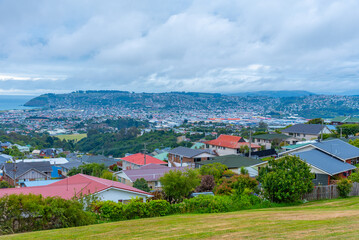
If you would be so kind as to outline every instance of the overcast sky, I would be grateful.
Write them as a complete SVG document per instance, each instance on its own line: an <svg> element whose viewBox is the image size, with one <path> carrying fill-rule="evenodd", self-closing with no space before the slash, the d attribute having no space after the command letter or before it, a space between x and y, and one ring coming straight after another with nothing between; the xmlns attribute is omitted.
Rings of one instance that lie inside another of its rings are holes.
<svg viewBox="0 0 359 240"><path fill-rule="evenodd" d="M359 1L355 0L292 1L288 0L238 1L187 1L183 0L173 1L106 0L96 1L74 0L43 1L39 0L0 0L0 94L36 94L50 92L67 92L75 90L90 90L110 89L142 92L187 91L216 92L224 93L263 90L306 90L314 92L345 92L359 89Z"/></svg>

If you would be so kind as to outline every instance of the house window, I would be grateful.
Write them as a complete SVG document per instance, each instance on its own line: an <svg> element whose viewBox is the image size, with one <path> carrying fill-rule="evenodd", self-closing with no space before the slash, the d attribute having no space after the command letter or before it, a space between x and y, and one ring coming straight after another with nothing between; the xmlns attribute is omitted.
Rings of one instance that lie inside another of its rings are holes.
<svg viewBox="0 0 359 240"><path fill-rule="evenodd" d="M161 187L162 186L160 181L156 181L155 183L155 187Z"/></svg>
<svg viewBox="0 0 359 240"><path fill-rule="evenodd" d="M314 174L314 180L318 179L317 178L317 174Z"/></svg>
<svg viewBox="0 0 359 240"><path fill-rule="evenodd" d="M303 134L303 137L306 137L306 134Z"/></svg>
<svg viewBox="0 0 359 240"><path fill-rule="evenodd" d="M201 158L194 158L194 162L200 162L201 160Z"/></svg>

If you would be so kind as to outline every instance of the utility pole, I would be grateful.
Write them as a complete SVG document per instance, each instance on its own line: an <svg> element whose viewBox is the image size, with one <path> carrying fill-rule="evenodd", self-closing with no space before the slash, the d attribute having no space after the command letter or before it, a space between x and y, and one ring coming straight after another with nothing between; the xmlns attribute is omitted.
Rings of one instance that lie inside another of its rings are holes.
<svg viewBox="0 0 359 240"><path fill-rule="evenodd" d="M342 128L340 128L340 138L342 138Z"/></svg>
<svg viewBox="0 0 359 240"><path fill-rule="evenodd" d="M250 130L249 133L249 158L251 158L251 151L252 137L252 130Z"/></svg>
<svg viewBox="0 0 359 240"><path fill-rule="evenodd" d="M321 143L323 140L323 129L324 125L324 121L322 118L322 124L321 137Z"/></svg>
<svg viewBox="0 0 359 240"><path fill-rule="evenodd" d="M144 150L143 148L144 154L144 165L146 165L146 158L147 148L146 150L147 143L144 143Z"/></svg>

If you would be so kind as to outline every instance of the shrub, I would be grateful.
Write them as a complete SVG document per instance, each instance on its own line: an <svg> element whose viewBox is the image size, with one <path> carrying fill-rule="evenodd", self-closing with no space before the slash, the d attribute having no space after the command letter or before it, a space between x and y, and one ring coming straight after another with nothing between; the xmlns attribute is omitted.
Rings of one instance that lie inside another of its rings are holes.
<svg viewBox="0 0 359 240"><path fill-rule="evenodd" d="M337 187L340 197L347 198L350 192L352 187L352 183L349 179L345 178L343 178L339 180L337 184Z"/></svg>
<svg viewBox="0 0 359 240"><path fill-rule="evenodd" d="M224 179L220 185L215 188L215 194L218 195L231 195L233 192L233 190L231 186L231 180L229 179Z"/></svg>
<svg viewBox="0 0 359 240"><path fill-rule="evenodd" d="M125 218L124 211L124 207L122 203L116 203L112 201L105 201L101 202L97 202L92 205L92 209L97 215L97 216L100 220L107 221L115 221L124 220Z"/></svg>
<svg viewBox="0 0 359 240"><path fill-rule="evenodd" d="M247 189L253 192L258 185L258 181L252 178L248 175L236 175L238 176L234 176L230 179L232 179L231 187L235 190L237 194L241 194L243 193L245 189Z"/></svg>
<svg viewBox="0 0 359 240"><path fill-rule="evenodd" d="M205 195L201 195L190 199L185 199L182 204L182 209L181 209L183 213L210 213L227 212L230 210L230 206L232 206L232 200L230 197L224 196L215 196Z"/></svg>
<svg viewBox="0 0 359 240"><path fill-rule="evenodd" d="M240 170L240 174L243 175L248 175L249 174L247 169L243 167L241 167Z"/></svg>
<svg viewBox="0 0 359 240"><path fill-rule="evenodd" d="M29 231L50 229L55 228L70 227L86 225L94 223L95 219L93 215L83 210L83 205L75 200L67 200L57 197L50 197L44 198L40 195L32 195L34 194L24 195L11 195L0 198L0 232L4 234Z"/></svg>
<svg viewBox="0 0 359 240"><path fill-rule="evenodd" d="M132 199L125 207L124 213L127 220L128 219L133 219L149 217L150 215L150 213L149 208L147 203L143 202L142 198L134 198L136 199Z"/></svg>
<svg viewBox="0 0 359 240"><path fill-rule="evenodd" d="M260 170L258 178L259 182L261 183L264 190L264 195L269 199L274 202L296 202L301 198L303 194L311 192L313 188L312 180L314 176L310 171L309 166L297 156L287 156L277 159L272 159L268 161L268 165Z"/></svg>
<svg viewBox="0 0 359 240"><path fill-rule="evenodd" d="M215 188L215 184L214 177L211 175L203 175L201 179L201 185L196 188L196 192L208 192L213 191L214 186Z"/></svg>
<svg viewBox="0 0 359 240"><path fill-rule="evenodd" d="M163 216L168 215L170 212L170 205L167 201L163 200L151 200L153 201L147 202L150 214L149 213L150 217Z"/></svg>
<svg viewBox="0 0 359 240"><path fill-rule="evenodd" d="M4 181L0 181L0 188L11 188L14 186L11 186L8 182Z"/></svg>
<svg viewBox="0 0 359 240"><path fill-rule="evenodd" d="M353 182L359 182L359 172L357 168L356 171L352 173L349 177L349 181L350 180Z"/></svg>
<svg viewBox="0 0 359 240"><path fill-rule="evenodd" d="M230 170L227 170L223 172L223 177L227 178L231 178L232 176L236 175L236 173Z"/></svg>

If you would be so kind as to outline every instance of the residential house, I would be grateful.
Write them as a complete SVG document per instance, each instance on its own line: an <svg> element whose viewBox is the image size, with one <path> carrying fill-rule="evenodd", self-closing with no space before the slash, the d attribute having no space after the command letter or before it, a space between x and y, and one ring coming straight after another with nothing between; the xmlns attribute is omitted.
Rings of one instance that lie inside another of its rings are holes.
<svg viewBox="0 0 359 240"><path fill-rule="evenodd" d="M124 170L137 169L144 165L151 164L158 164L167 166L167 162L162 161L149 155L141 153L137 153L137 154L130 155L122 158L116 159L121 162L123 171Z"/></svg>
<svg viewBox="0 0 359 240"><path fill-rule="evenodd" d="M65 158L40 158L38 159L22 159L16 160L17 163L22 162L30 163L31 162L48 162L52 165L56 165L55 166L63 164L68 163L68 160Z"/></svg>
<svg viewBox="0 0 359 240"><path fill-rule="evenodd" d="M258 144L251 143L251 146L248 142L247 143L243 137L237 136L227 135L221 134L218 138L213 140L207 141L205 142L206 146L206 148L214 151L220 156L236 154L238 155L242 154L243 149L245 146L250 147L253 152L257 151L261 148Z"/></svg>
<svg viewBox="0 0 359 240"><path fill-rule="evenodd" d="M17 147L19 151L24 153L25 152L30 152L30 147L28 146L23 146L16 144L12 145Z"/></svg>
<svg viewBox="0 0 359 240"><path fill-rule="evenodd" d="M139 197L146 201L147 198L152 197L152 195L141 190L131 187L119 182L95 177L82 174L78 174L67 178L48 185L32 187L14 188L0 189L0 197L13 194L34 194L41 195L44 197L60 197L64 199L71 199L74 197L80 197L91 194L92 195L100 200L106 201L108 200L116 202L122 202L124 203L129 201L133 198Z"/></svg>
<svg viewBox="0 0 359 240"><path fill-rule="evenodd" d="M248 170L250 177L254 177L258 175L258 170L256 166L259 164L263 163L263 161L256 159L246 157L234 154L232 155L228 155L215 157L213 160L204 161L199 163L195 165L200 168L201 167L208 164L219 163L220 163L227 166L229 170L230 170L238 174L239 174L242 167Z"/></svg>
<svg viewBox="0 0 359 240"><path fill-rule="evenodd" d="M155 164L147 164L137 169L127 170L123 170L116 173L118 177L119 181L129 186L133 186L133 184L137 179L144 178L147 182L149 187L153 190L160 190L162 186L159 179L166 173L170 171L171 170L175 170L184 171L189 168L187 167L175 167L171 168L163 165Z"/></svg>
<svg viewBox="0 0 359 240"><path fill-rule="evenodd" d="M206 144L205 144L201 142L197 142L190 148L193 149L205 149L206 148Z"/></svg>
<svg viewBox="0 0 359 240"><path fill-rule="evenodd" d="M70 161L66 163L59 165L59 166L61 169L61 173L63 176L67 176L70 170L74 168L78 168L80 166L84 164L84 163L80 161L74 160L75 161Z"/></svg>
<svg viewBox="0 0 359 240"><path fill-rule="evenodd" d="M212 152L211 150L207 149L194 149L183 147L178 147L169 151L168 156L168 161L175 166L184 166L191 165L197 162L209 160L213 159L217 155Z"/></svg>
<svg viewBox="0 0 359 240"><path fill-rule="evenodd" d="M259 135L254 135L253 138L253 142L261 146L264 146L265 148L266 149L270 149L281 145L291 145L296 144L299 140L299 139L283 134L261 134Z"/></svg>
<svg viewBox="0 0 359 240"><path fill-rule="evenodd" d="M7 181L12 186L18 185L23 186L25 181L29 181L46 180L51 179L51 175L52 169L49 161L43 161L41 162L25 162L11 163L7 163L3 164L2 168L3 174L3 180Z"/></svg>
<svg viewBox="0 0 359 240"><path fill-rule="evenodd" d="M325 125L317 124L297 124L282 130L282 133L289 136L299 139L303 140L307 140L307 141L319 138L321 134L330 134L331 132L329 128Z"/></svg>
<svg viewBox="0 0 359 240"><path fill-rule="evenodd" d="M103 155L83 155L79 160L85 163L94 163L103 164L107 167L108 167L115 164L119 165L119 161L113 158L107 157Z"/></svg>
<svg viewBox="0 0 359 240"><path fill-rule="evenodd" d="M326 185L330 184L330 181L338 177L348 177L355 168L354 164L359 163L359 148L351 145L339 139L334 139L332 140L312 143L283 152L278 155L282 156L289 155L294 155L300 157L304 161L311 167L311 172L315 173L315 179L312 181L317 185Z"/></svg>
<svg viewBox="0 0 359 240"><path fill-rule="evenodd" d="M331 120L331 124L335 125L350 124L359 124L359 118L347 116L343 116L341 117L337 117Z"/></svg>

